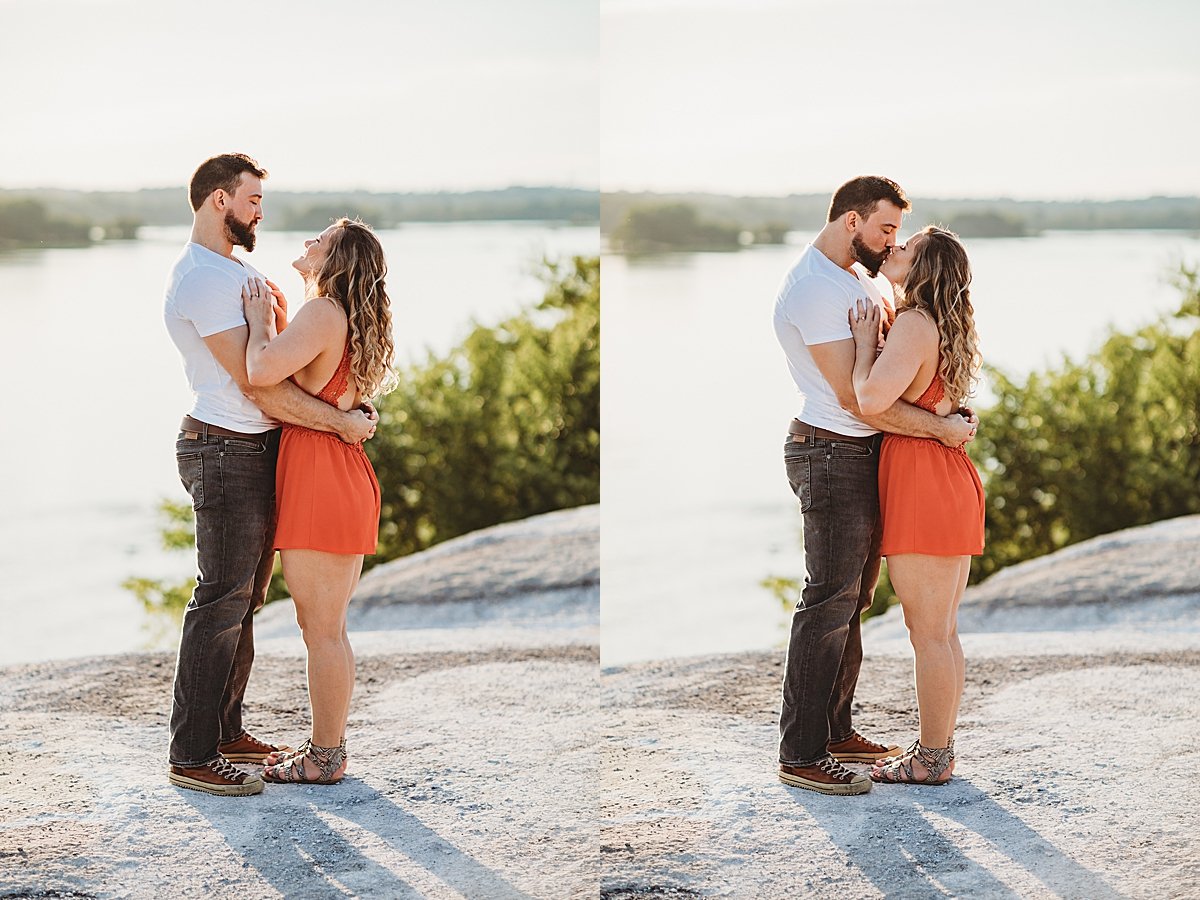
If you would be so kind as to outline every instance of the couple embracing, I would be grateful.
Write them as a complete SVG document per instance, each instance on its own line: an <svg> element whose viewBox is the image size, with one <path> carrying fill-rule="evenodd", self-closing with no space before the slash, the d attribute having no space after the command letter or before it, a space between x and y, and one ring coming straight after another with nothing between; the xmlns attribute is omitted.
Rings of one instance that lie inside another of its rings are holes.
<svg viewBox="0 0 1200 900"><path fill-rule="evenodd" d="M380 512L380 487L361 443L374 434L378 416L369 400L395 385L390 301L385 288L386 263L380 241L365 224L343 218L307 242L293 266L304 279L306 301L289 324L286 296L232 249L254 250L267 170L244 154L223 154L204 161L188 184L194 223L191 236L167 278L164 317L168 333L181 354L195 403L182 423L175 448L180 478L194 502L198 581L185 611L175 677L170 728L169 781L176 786L229 797L261 793L264 782L332 783L341 779L347 767L345 732L356 664L346 633L346 613L367 553L375 553ZM242 723L242 704L254 656L253 615L265 602L277 549L307 649L312 732L296 749L263 741L247 732ZM263 764L262 776L243 771L233 763Z"/></svg>
<svg viewBox="0 0 1200 900"><path fill-rule="evenodd" d="M965 250L955 234L931 225L900 243L900 227L909 202L895 181L866 175L843 184L833 196L826 224L785 277L775 304L774 327L802 401L783 447L787 473L802 510L807 577L792 620L783 686L779 777L785 784L829 794L862 794L875 782L938 785L949 782L955 764L954 733L966 667L957 631L957 611L966 585L972 556L983 552L984 498L981 481L964 448L976 433L978 419L963 405L981 364L969 290L971 273ZM905 750L860 736L852 727L851 707L862 659L860 615L871 604L882 557L887 557L889 578L900 600L914 650L920 734ZM893 285L894 305L872 279L881 274ZM867 763L869 774L854 772L845 763Z"/></svg>

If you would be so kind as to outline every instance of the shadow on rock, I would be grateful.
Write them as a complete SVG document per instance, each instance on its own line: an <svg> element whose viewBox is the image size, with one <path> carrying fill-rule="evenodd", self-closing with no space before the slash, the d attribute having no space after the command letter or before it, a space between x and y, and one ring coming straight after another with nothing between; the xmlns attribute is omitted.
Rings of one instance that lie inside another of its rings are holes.
<svg viewBox="0 0 1200 900"><path fill-rule="evenodd" d="M224 837L230 848L244 859L243 868L252 868L284 896L379 896L421 899L446 886L466 896L527 900L530 896L424 824L421 820L366 783L349 776L335 786L306 787L268 784L263 796L234 800L185 791L179 793Z"/></svg>
<svg viewBox="0 0 1200 900"><path fill-rule="evenodd" d="M855 798L824 797L796 790L794 798L877 889L887 897L966 896L981 898L1021 896L1019 889L1001 880L984 864L968 855L966 848L987 844L989 849L974 856L1000 854L1057 896L1086 897L1090 900L1119 900L1122 896L1098 874L1067 855L969 781L957 776L950 784L940 788L875 785L872 793L887 790L892 795L885 815L877 808L868 813L847 807ZM854 829L846 828L848 818L857 821Z"/></svg>

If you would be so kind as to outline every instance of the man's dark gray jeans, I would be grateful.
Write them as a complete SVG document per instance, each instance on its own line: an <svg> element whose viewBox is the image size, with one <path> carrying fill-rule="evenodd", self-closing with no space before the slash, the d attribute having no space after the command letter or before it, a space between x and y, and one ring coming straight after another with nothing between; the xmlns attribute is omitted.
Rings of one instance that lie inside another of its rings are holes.
<svg viewBox="0 0 1200 900"><path fill-rule="evenodd" d="M801 502L807 580L793 615L783 683L779 759L782 764L798 766L812 765L827 755L827 742L843 740L852 734L851 706L862 660L860 613L870 605L880 569L880 522L878 498L878 456L882 435L877 435L868 445L818 438L800 444L789 436L783 451L790 486Z"/></svg>
<svg viewBox="0 0 1200 900"><path fill-rule="evenodd" d="M256 440L211 436L188 440L181 434L175 448L181 481L192 498L196 521L198 583L185 611L175 677L170 728L170 764L180 766L200 766L218 756L218 743L242 735L242 703L254 656L253 613L264 604L272 570L275 517L275 471L280 432L274 429Z"/></svg>

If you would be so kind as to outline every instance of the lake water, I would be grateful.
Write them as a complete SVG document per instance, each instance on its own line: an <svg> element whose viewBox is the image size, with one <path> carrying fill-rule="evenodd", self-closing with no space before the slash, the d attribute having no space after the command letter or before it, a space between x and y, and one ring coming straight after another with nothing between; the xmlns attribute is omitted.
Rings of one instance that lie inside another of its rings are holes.
<svg viewBox="0 0 1200 900"><path fill-rule="evenodd" d="M144 229L142 240L76 249L53 249L0 254L0 373L3 438L0 447L0 664L175 644L174 629L159 632L120 582L132 574L181 580L195 570L187 553L166 553L159 548L155 506L160 498L186 499L174 467L174 438L191 398L178 357L165 332L161 312L165 276L188 236L188 228ZM598 228L527 223L416 224L380 233L388 259L399 361L422 358L426 350L445 351L466 334L471 320L492 324L542 297L538 260L599 253ZM300 278L290 267L308 234L264 231L250 259L296 302L303 296Z"/></svg>
<svg viewBox="0 0 1200 900"><path fill-rule="evenodd" d="M800 516L784 476L781 451L786 425L796 410L795 393L770 321L779 280L812 235L792 234L788 246L760 247L733 253L682 254L635 260L609 254L602 257L602 572L602 664L609 665L660 657L718 653L783 646L789 615L758 582L769 575L803 579ZM1014 375L1070 355L1079 356L1098 345L1109 327L1128 330L1178 306L1179 295L1165 277L1182 262L1200 263L1200 235L1174 232L1062 232L1034 238L968 241L975 276L971 293L985 358Z"/></svg>

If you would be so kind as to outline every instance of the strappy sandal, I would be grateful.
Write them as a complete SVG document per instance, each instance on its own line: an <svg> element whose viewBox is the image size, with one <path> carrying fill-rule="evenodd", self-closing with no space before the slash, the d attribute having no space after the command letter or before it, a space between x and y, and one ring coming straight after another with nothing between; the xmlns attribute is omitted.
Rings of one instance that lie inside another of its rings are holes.
<svg viewBox="0 0 1200 900"><path fill-rule="evenodd" d="M265 757L261 763L265 766L274 766L282 764L292 757L301 756L305 754L311 745L311 739L307 738L297 748L279 752L272 752Z"/></svg>
<svg viewBox="0 0 1200 900"><path fill-rule="evenodd" d="M263 780L274 783L307 784L334 784L342 779L347 758L344 738L338 747L325 748L314 745L309 738L304 753L288 757L282 762L265 767L262 774ZM304 764L306 759L320 772L316 778L311 778L306 775ZM337 774L340 768L344 770L342 774Z"/></svg>
<svg viewBox="0 0 1200 900"><path fill-rule="evenodd" d="M951 747L937 748L926 747L918 740L908 752L896 759L871 771L869 777L877 783L925 785L930 786L941 786L950 782L951 778L940 779L954 759ZM919 761L928 774L922 778L916 777L913 770L913 761Z"/></svg>
<svg viewBox="0 0 1200 900"><path fill-rule="evenodd" d="M919 739L914 741L908 747L896 754L881 758L873 764L873 768L880 768L891 764L901 759L909 756L915 754L919 743Z"/></svg>
<svg viewBox="0 0 1200 900"><path fill-rule="evenodd" d="M290 758L302 756L306 753L311 746L311 738L306 738L297 749L271 753L261 762L265 766L271 766L280 765L286 763ZM343 736L338 747L346 754L346 740ZM345 758L348 760L348 753Z"/></svg>

